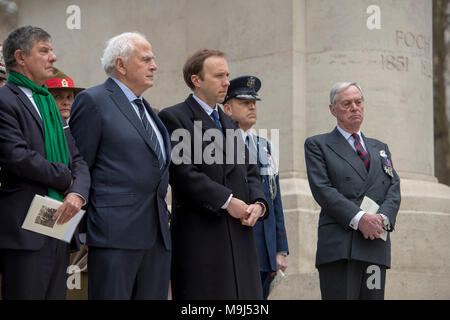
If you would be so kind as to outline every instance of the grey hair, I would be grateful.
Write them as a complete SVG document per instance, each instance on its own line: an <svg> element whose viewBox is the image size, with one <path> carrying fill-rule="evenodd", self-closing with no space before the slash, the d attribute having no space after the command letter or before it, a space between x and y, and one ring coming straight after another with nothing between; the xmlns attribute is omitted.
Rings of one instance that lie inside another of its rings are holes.
<svg viewBox="0 0 450 320"><path fill-rule="evenodd" d="M126 62L131 58L134 52L135 46L133 39L140 38L148 41L142 34L135 32L125 32L114 37L108 40L101 60L102 65L105 72L108 76L113 76L116 69L115 64L116 59L120 56Z"/></svg>
<svg viewBox="0 0 450 320"><path fill-rule="evenodd" d="M351 86L354 86L360 91L362 100L364 101L364 98L362 90L360 86L355 82L337 82L339 83L335 83L331 89L330 94L330 102L335 108L336 96L337 94L342 91L346 89Z"/></svg>
<svg viewBox="0 0 450 320"><path fill-rule="evenodd" d="M42 29L38 27L30 26L24 26L14 30L8 35L3 44L3 53L6 69L9 71L16 66L16 60L14 55L17 50L22 50L26 55L30 55L32 49L37 42L44 41L50 41L51 37L49 33Z"/></svg>

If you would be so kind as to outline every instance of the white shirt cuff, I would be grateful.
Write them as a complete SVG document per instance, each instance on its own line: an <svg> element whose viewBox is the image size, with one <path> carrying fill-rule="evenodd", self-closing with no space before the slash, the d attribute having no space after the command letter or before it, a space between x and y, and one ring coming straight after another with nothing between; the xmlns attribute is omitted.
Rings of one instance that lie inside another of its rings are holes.
<svg viewBox="0 0 450 320"><path fill-rule="evenodd" d="M255 202L255 204L261 204L263 208L263 210L260 216L261 217L263 217L264 216L266 211L266 207L265 207L264 203L260 202Z"/></svg>
<svg viewBox="0 0 450 320"><path fill-rule="evenodd" d="M78 196L84 200L82 201L84 201L82 206L85 206L87 202L86 201L86 200L83 196L78 193L70 192L72 193L68 193L68 196L70 194L74 194Z"/></svg>
<svg viewBox="0 0 450 320"><path fill-rule="evenodd" d="M366 212L361 210L356 214L350 222L349 226L355 230L358 230L358 225L361 218L365 213Z"/></svg>
<svg viewBox="0 0 450 320"><path fill-rule="evenodd" d="M388 217L383 214L380 213L380 215L381 215L383 219L383 223L386 228L386 230L391 230L391 227L390 222Z"/></svg>
<svg viewBox="0 0 450 320"><path fill-rule="evenodd" d="M228 206L232 198L233 194L230 194L229 198L228 199L225 204L220 208L222 209L226 209Z"/></svg>

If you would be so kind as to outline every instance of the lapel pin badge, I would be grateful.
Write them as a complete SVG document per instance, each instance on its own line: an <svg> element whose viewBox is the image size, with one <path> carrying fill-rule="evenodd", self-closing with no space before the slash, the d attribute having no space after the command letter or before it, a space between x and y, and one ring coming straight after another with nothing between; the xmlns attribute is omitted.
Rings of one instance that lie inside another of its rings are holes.
<svg viewBox="0 0 450 320"><path fill-rule="evenodd" d="M383 168L384 172L392 178L394 177L393 172L392 164L391 163L387 156L386 152L384 150L380 150L380 156L384 159L383 164Z"/></svg>

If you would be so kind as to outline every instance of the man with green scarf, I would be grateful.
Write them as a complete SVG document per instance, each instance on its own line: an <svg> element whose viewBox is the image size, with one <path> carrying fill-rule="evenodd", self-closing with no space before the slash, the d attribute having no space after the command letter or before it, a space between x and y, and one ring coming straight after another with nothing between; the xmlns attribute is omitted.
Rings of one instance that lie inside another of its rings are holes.
<svg viewBox="0 0 450 320"><path fill-rule="evenodd" d="M53 67L56 57L53 52L49 34L40 28L27 26L12 31L2 45L6 68L9 74L7 84L0 89L0 268L3 274L2 285L2 295L4 299L66 299L66 282L70 251L79 248L78 234L74 236L70 245L59 240L26 230L21 227L33 197L37 194L50 197L63 202L54 215L53 220L59 217L58 224L67 223L81 208L86 202L89 193L90 179L88 168L77 149L67 124L60 116L57 107L43 82L52 77Z"/></svg>

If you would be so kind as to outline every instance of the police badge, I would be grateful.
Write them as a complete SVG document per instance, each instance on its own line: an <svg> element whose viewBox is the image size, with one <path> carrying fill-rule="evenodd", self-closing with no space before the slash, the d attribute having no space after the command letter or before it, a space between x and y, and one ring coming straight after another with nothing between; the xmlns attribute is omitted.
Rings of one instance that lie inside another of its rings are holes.
<svg viewBox="0 0 450 320"><path fill-rule="evenodd" d="M256 81L255 78L251 77L249 77L247 81L247 87L253 89L255 86Z"/></svg>
<svg viewBox="0 0 450 320"><path fill-rule="evenodd" d="M383 159L383 168L384 172L392 178L394 177L393 174L393 170L392 165L385 151L384 150L380 150L380 155Z"/></svg>

